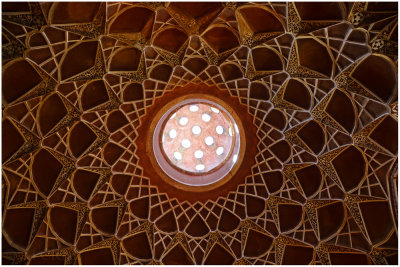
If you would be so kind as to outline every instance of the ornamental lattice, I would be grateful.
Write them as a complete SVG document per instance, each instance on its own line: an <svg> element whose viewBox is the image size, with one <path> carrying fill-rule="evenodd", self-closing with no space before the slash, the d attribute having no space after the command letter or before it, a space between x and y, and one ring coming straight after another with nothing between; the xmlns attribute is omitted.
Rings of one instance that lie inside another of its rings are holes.
<svg viewBox="0 0 400 267"><path fill-rule="evenodd" d="M2 234L2 264L349 264L397 264L397 181L397 133L398 117L397 96L398 10L396 2L296 3L275 2L267 3L133 3L111 2L14 3L4 2L2 6L2 116ZM155 112L174 97L197 91L220 97L237 112L246 131L246 151L234 178L210 192L192 192L166 184L154 171L145 148L146 132Z"/></svg>

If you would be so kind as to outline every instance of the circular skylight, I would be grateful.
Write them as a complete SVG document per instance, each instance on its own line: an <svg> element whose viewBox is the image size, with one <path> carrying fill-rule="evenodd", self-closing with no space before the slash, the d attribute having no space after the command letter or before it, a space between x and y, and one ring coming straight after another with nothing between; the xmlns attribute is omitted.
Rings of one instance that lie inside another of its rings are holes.
<svg viewBox="0 0 400 267"><path fill-rule="evenodd" d="M174 166L187 172L200 173L205 173L211 171L221 165L230 154L233 146L234 136L227 133L228 129L234 130L234 124L228 115L212 105L205 103L191 103L180 107L172 113L170 118L167 119L163 131L163 135L161 140L163 152ZM172 116L178 119L170 119Z"/></svg>

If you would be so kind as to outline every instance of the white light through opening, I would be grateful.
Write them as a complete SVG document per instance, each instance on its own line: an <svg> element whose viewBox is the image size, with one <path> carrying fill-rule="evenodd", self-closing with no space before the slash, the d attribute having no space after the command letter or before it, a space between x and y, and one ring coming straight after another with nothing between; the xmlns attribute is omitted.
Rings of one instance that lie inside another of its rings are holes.
<svg viewBox="0 0 400 267"><path fill-rule="evenodd" d="M202 115L202 120L206 122L209 122L211 120L211 116L209 114L205 113Z"/></svg>
<svg viewBox="0 0 400 267"><path fill-rule="evenodd" d="M231 126L228 131L229 131L229 134L232 138L233 134Z"/></svg>
<svg viewBox="0 0 400 267"><path fill-rule="evenodd" d="M179 120L179 124L183 126L185 126L188 122L188 118L186 117L181 117Z"/></svg>
<svg viewBox="0 0 400 267"><path fill-rule="evenodd" d="M171 129L173 130L170 130L168 134L171 139L172 137L172 139L176 137L177 135L177 131L175 129Z"/></svg>
<svg viewBox="0 0 400 267"><path fill-rule="evenodd" d="M217 156L218 155L222 155L224 151L224 148L222 147L218 147L216 151Z"/></svg>
<svg viewBox="0 0 400 267"><path fill-rule="evenodd" d="M191 144L190 140L187 139L183 139L181 143L182 147L187 148L188 148L192 145Z"/></svg>
<svg viewBox="0 0 400 267"><path fill-rule="evenodd" d="M174 158L177 160L181 160L182 158L182 154L179 152L174 152Z"/></svg>
<svg viewBox="0 0 400 267"><path fill-rule="evenodd" d="M200 127L196 125L196 127L195 125L192 129L192 133L196 135L199 135L201 132L201 127Z"/></svg>
<svg viewBox="0 0 400 267"><path fill-rule="evenodd" d="M205 169L205 165L201 164L197 164L199 165L195 165L197 166L195 167L197 171L201 171Z"/></svg>
<svg viewBox="0 0 400 267"><path fill-rule="evenodd" d="M197 152L196 150L194 154L195 158L200 159L203 157L203 152L201 150L197 150Z"/></svg>
<svg viewBox="0 0 400 267"><path fill-rule="evenodd" d="M216 128L216 130L217 134L221 135L224 131L223 127L220 125L219 124Z"/></svg>
<svg viewBox="0 0 400 267"><path fill-rule="evenodd" d="M233 163L235 163L237 161L238 155L234 155L232 159Z"/></svg>
<svg viewBox="0 0 400 267"><path fill-rule="evenodd" d="M199 107L196 105L191 105L189 108L189 109L191 112L195 112L199 110Z"/></svg>
<svg viewBox="0 0 400 267"><path fill-rule="evenodd" d="M205 143L209 146L211 146L214 142L214 141L213 137L209 136L205 138Z"/></svg>
<svg viewBox="0 0 400 267"><path fill-rule="evenodd" d="M215 113L219 113L220 112L217 108L211 107L211 110Z"/></svg>

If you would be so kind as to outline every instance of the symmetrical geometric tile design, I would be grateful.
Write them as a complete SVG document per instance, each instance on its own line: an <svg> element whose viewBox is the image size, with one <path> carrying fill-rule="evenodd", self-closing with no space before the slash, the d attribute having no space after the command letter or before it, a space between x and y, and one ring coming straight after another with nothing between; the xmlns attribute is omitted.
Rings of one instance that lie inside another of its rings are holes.
<svg viewBox="0 0 400 267"><path fill-rule="evenodd" d="M398 212L397 138L398 110L397 94L398 10L396 2L316 3L298 2L242 3L170 3L76 2L16 3L4 2L2 6L2 146L2 262L6 264L303 264L397 264L398 238L397 218ZM152 118L149 110L163 104L165 94L173 95L179 88L195 87L216 88L244 110L251 119L241 124L255 130L254 136L245 136L257 144L252 156L243 160L254 163L233 190L207 200L185 199L185 193L178 197L147 175L141 140L140 128Z"/></svg>

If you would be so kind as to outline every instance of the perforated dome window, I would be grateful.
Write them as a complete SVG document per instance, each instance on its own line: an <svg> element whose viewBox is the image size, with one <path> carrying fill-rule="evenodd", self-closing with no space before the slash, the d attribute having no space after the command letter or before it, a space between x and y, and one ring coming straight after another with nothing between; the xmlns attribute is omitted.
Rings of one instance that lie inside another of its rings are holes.
<svg viewBox="0 0 400 267"><path fill-rule="evenodd" d="M173 179L179 182L187 185L198 186L210 184L215 182L226 176L235 164L237 159L240 147L240 135L238 126L230 113L220 105L209 100L203 99L186 99L168 109L157 123L153 138L153 146L156 159L159 165L166 174Z"/></svg>
<svg viewBox="0 0 400 267"><path fill-rule="evenodd" d="M231 154L235 136L228 134L234 132L230 129L235 126L225 112L221 112L218 108L206 103L192 103L181 107L167 120L162 132L162 150L172 165L184 171L195 173L206 173L213 170L223 164Z"/></svg>

